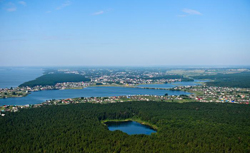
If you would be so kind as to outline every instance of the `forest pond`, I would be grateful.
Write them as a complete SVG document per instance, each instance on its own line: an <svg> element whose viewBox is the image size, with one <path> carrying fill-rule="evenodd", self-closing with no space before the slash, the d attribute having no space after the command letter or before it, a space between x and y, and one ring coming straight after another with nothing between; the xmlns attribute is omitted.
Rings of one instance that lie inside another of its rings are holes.
<svg viewBox="0 0 250 153"><path fill-rule="evenodd" d="M138 134L142 134L149 135L152 133L156 133L156 130L152 129L150 126L144 125L134 121L123 121L121 122L105 122L105 123L108 127L110 131L112 131L119 130L126 133L130 135Z"/></svg>

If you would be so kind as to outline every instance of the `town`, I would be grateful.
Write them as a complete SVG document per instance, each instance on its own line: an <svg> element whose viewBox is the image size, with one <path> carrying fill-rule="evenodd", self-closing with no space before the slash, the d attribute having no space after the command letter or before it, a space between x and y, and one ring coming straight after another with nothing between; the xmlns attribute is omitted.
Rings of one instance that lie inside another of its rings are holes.
<svg viewBox="0 0 250 153"><path fill-rule="evenodd" d="M57 83L57 84L53 86L49 85L45 86L38 85L34 87L27 87L29 86L24 87L8 88L3 88L5 89L0 88L0 98L20 97L22 97L26 96L32 92L40 91L45 90L56 90L73 89L81 89L85 87L90 86L90 83L78 82L65 82L63 83Z"/></svg>
<svg viewBox="0 0 250 153"><path fill-rule="evenodd" d="M246 88L238 88L220 87L200 86L178 86L171 89L170 90L184 91L192 93L189 97L200 102L222 102L222 103L226 102L244 104L249 104L250 98L250 89Z"/></svg>

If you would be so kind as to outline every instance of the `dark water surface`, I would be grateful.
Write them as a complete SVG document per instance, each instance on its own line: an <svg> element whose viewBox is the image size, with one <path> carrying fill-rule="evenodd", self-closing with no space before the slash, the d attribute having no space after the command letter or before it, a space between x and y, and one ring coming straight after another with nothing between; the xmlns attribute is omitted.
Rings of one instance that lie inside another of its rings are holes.
<svg viewBox="0 0 250 153"><path fill-rule="evenodd" d="M126 121L122 122L107 122L105 123L108 127L110 131L120 130L121 131L126 133L130 135L138 134L142 134L149 135L152 133L156 133L156 130L155 130L150 127L146 125L144 125L134 121Z"/></svg>
<svg viewBox="0 0 250 153"><path fill-rule="evenodd" d="M43 73L43 72L42 68L34 67L0 67L0 88L5 88L16 87L23 83L28 81L33 80L38 77L42 75Z"/></svg>

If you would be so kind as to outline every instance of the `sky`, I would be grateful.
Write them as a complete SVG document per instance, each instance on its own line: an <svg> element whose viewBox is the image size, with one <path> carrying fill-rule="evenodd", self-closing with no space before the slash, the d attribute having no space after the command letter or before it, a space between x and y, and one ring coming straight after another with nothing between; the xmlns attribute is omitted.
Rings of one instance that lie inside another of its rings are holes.
<svg viewBox="0 0 250 153"><path fill-rule="evenodd" d="M0 66L160 66L183 65L250 65L250 0L159 0L155 1L149 0L129 0L123 1L111 0L22 0L0 0Z"/></svg>

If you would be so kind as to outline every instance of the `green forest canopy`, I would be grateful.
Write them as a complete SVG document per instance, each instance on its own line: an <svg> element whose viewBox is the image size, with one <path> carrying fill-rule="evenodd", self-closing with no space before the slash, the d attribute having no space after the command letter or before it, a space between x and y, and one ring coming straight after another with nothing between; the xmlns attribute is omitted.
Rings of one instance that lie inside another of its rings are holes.
<svg viewBox="0 0 250 153"><path fill-rule="evenodd" d="M206 85L211 86L229 87L235 87L246 88L250 88L250 72L241 72L243 73L226 74L209 75L199 76L195 76L192 78L197 79L208 79L215 80L212 82L207 82Z"/></svg>
<svg viewBox="0 0 250 153"><path fill-rule="evenodd" d="M125 103L103 104L75 104L59 106L47 106L40 108L28 109L24 109L16 113L7 113L5 117L0 117L0 133L1 137L0 142L0 152L137 152L231 152L250 152L250 105L211 103L184 103L146 102L127 102ZM101 123L102 120L113 119L129 119L127 118L138 119L148 122L158 127L157 133L150 135L129 135L120 131L109 131L107 127Z"/></svg>
<svg viewBox="0 0 250 153"><path fill-rule="evenodd" d="M34 80L26 82L18 86L20 87L29 86L29 87L33 87L39 85L45 86L48 85L54 85L58 83L69 82L73 82L90 81L90 79L86 78L85 77L85 76L77 74L72 74L60 73L57 73L53 74L46 74L37 78Z"/></svg>

